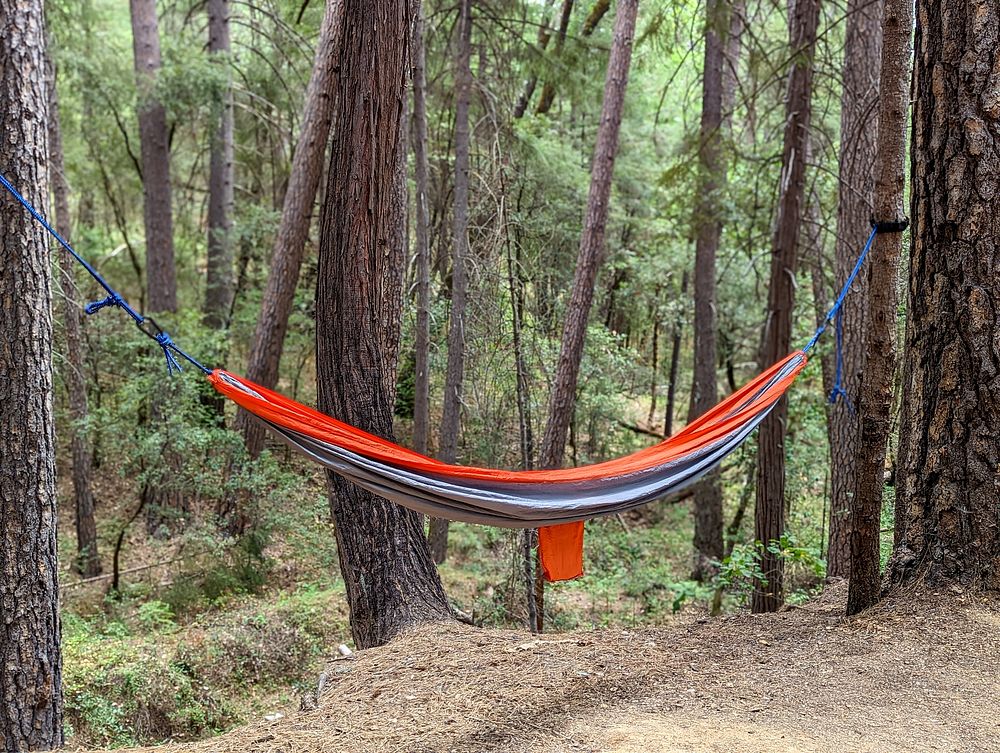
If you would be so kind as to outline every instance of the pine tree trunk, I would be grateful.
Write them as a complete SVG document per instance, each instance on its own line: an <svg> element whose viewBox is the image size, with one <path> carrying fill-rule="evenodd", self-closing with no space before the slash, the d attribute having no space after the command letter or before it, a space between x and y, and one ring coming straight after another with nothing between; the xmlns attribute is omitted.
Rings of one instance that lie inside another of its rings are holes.
<svg viewBox="0 0 1000 753"><path fill-rule="evenodd" d="M839 290L853 269L859 252L869 235L872 210L877 120L873 117L879 92L878 75L881 52L881 28L882 0L851 0L848 4L841 103L841 137L839 161L839 193L835 255L835 289ZM851 510L854 487L860 413L857 408L868 326L866 320L868 287L864 274L858 278L841 309L842 331L842 389L846 392L829 409L829 437L831 457L831 489L827 575L835 577L849 577Z"/></svg>
<svg viewBox="0 0 1000 753"><path fill-rule="evenodd" d="M549 405L549 416L540 451L540 466L544 468L561 467L576 396L576 388L596 279L604 255L605 235L613 172L631 56L638 0L620 0L615 23L614 38L608 64L601 118L595 148L586 214L570 301L567 307L561 348Z"/></svg>
<svg viewBox="0 0 1000 753"><path fill-rule="evenodd" d="M0 387L0 647L0 740L5 751L54 749L63 745L58 575L52 393L52 341L50 259L47 236L21 206L5 195L0 201ZM0 126L0 163L5 174L35 206L45 207L47 190L45 50L42 2L38 0L0 0L0 100L3 104L3 120Z"/></svg>
<svg viewBox="0 0 1000 753"><path fill-rule="evenodd" d="M415 330L415 364L413 441L415 451L427 455L429 442L430 386L429 362L430 348L430 287L431 283L430 260L429 170L426 94L425 51L424 42L425 20L422 4L414 27L412 50L413 92L413 106L411 139L414 158L415 210L415 255L417 302Z"/></svg>
<svg viewBox="0 0 1000 753"><path fill-rule="evenodd" d="M789 73L780 190L773 242L767 316L761 358L761 368L767 367L786 355L790 349L799 235L805 207L805 162L810 124L813 63L819 13L819 0L797 0L789 26L794 61ZM785 465L784 446L787 429L787 400L782 398L762 424L759 433L755 527L755 539L764 544L760 564L765 581L760 581L752 594L752 612L776 611L783 601L783 563L778 555L768 550L771 543L779 541L785 529Z"/></svg>
<svg viewBox="0 0 1000 753"><path fill-rule="evenodd" d="M1000 507L997 503L1000 462L1000 319L1000 238L996 219L1000 214L1000 137L997 130L1000 113L996 74L1000 9L996 3L970 3L963 0L917 0L911 211L913 220L897 487L903 530L889 570L894 580L906 580L922 573L932 582L950 580L971 588L1000 589Z"/></svg>
<svg viewBox="0 0 1000 753"><path fill-rule="evenodd" d="M469 254L468 218L469 208L469 152L470 146L469 113L472 85L472 77L470 65L472 17L471 12L471 0L460 0L456 70L455 173L453 219L453 245L451 279L451 301L448 336L448 352L439 443L439 458L446 463L455 463L460 427L464 372L466 326L465 322L468 287L467 261ZM449 520L434 517L430 522L429 537L432 555L437 564L446 559Z"/></svg>
<svg viewBox="0 0 1000 753"><path fill-rule="evenodd" d="M247 379L272 389L278 381L279 367L317 193L322 173L323 159L326 150L335 100L336 56L342 26L343 0L327 0L313 67L306 94L301 128L293 157L291 171L283 202L281 216L271 255L270 267L247 364ZM248 454L255 459L264 447L265 429L242 410L237 413L236 428L243 434Z"/></svg>
<svg viewBox="0 0 1000 753"><path fill-rule="evenodd" d="M164 105L156 99L154 89L161 63L160 45L155 0L130 0L135 69L139 104L138 115L140 135L145 228L147 305L152 312L175 312L177 307L171 203L169 137Z"/></svg>
<svg viewBox="0 0 1000 753"><path fill-rule="evenodd" d="M151 312L176 312L177 306L172 219L169 138L165 107L156 99L155 86L161 63L161 56L155 0L130 0L136 82L138 93L138 113L144 205L144 221L146 256L146 305ZM187 511L188 503L181 494L167 483L156 481L144 485L140 493L146 513L146 526L150 533L173 529ZM153 398L150 408L150 421L155 424L163 424L162 395ZM166 466L176 466L179 462L171 448L165 446L160 461Z"/></svg>
<svg viewBox="0 0 1000 753"><path fill-rule="evenodd" d="M557 61L563 48L568 31L568 27L574 3L574 0L563 0L557 34L554 55ZM555 87L550 79L544 84L536 110L536 114L545 114L550 111L555 97Z"/></svg>
<svg viewBox="0 0 1000 753"><path fill-rule="evenodd" d="M722 229L721 208L723 204L720 193L726 178L721 152L725 55L731 22L729 0L709 0L706 6L703 94L699 141L699 186L694 225L697 231L694 274L694 370L689 419L694 420L716 405L718 395L717 384L716 260ZM723 498L718 472L711 472L695 486L693 505L694 517L694 563L692 577L699 581L711 577L715 563L723 557Z"/></svg>
<svg viewBox="0 0 1000 753"><path fill-rule="evenodd" d="M80 293L75 279L76 261L60 246L56 253L62 289L61 308L65 333L65 365L63 377L67 388L71 426L71 461L77 547L76 570L85 577L93 577L101 573L91 480L92 454L85 427L88 416L88 405L84 357L83 318L80 306ZM71 223L69 201L69 187L66 179L55 71L50 65L51 75L48 82L48 100L49 177L52 187L56 230L67 240L71 240Z"/></svg>
<svg viewBox="0 0 1000 753"><path fill-rule="evenodd" d="M227 83L220 105L217 131L213 134L211 146L208 209L207 269L204 309L206 325L215 329L227 328L234 290L233 265L234 155L233 112L233 96L231 83ZM229 0L208 0L209 55L225 68L228 82L230 66Z"/></svg>
<svg viewBox="0 0 1000 753"><path fill-rule="evenodd" d="M678 311L673 324L671 344L671 352L668 373L668 383L664 421L664 435L670 437L673 432L673 423L676 410L676 394L679 372L680 359L683 331L683 315ZM684 269L679 294L680 299L686 299L688 289L689 277L688 271Z"/></svg>
<svg viewBox="0 0 1000 753"><path fill-rule="evenodd" d="M334 53L338 74L334 127L339 137L333 144L321 228L317 296L317 370L320 410L375 434L391 438L401 297L403 249L398 243L398 218L393 196L397 190L398 160L412 17L407 4L381 0L371 0L344 7L344 31ZM421 516L367 492L331 473L329 481L340 563L350 609L352 631L358 647L379 646L407 628L421 622L451 619L448 605L423 533Z"/></svg>
<svg viewBox="0 0 1000 753"><path fill-rule="evenodd" d="M739 73L742 47L742 39L745 28L745 19L746 13L745 0L731 0L729 19L730 24L724 54L724 60L722 68L722 121L724 130L729 133L732 128L733 113L736 101L736 91L741 77Z"/></svg>
<svg viewBox="0 0 1000 753"><path fill-rule="evenodd" d="M886 450L891 430L894 385L896 373L897 274L903 239L902 233L878 234L868 264L868 337L866 353L863 361L859 413L861 417L856 454L856 479L852 504L851 565L847 612L853 614L873 605L879 598L881 588L880 565L881 513L885 483ZM886 221L902 220L904 212L906 140L911 74L913 0L885 0L878 122L879 136L875 163L878 167L874 199L874 218Z"/></svg>
<svg viewBox="0 0 1000 753"><path fill-rule="evenodd" d="M523 118L537 85L537 74L533 72L524 82L522 92L515 104L513 115L515 119ZM551 33L547 24L538 24L537 39L537 51L541 53L546 50L551 39ZM553 0L545 0L545 5L541 16L547 19Z"/></svg>

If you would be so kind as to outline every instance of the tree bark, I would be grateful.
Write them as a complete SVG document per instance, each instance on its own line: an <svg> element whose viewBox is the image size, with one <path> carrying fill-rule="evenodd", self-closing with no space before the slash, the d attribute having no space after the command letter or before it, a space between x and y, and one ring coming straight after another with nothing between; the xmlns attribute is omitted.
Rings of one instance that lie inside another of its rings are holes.
<svg viewBox="0 0 1000 753"><path fill-rule="evenodd" d="M448 352L439 443L439 458L446 463L455 463L460 425L464 374L466 310L468 288L467 261L469 254L468 220L469 204L469 151L470 147L469 116L472 82L470 62L472 21L471 0L461 0L460 5L456 67L456 100L453 226L451 285L451 300L448 336ZM429 537L431 550L435 563L442 563L446 557L449 520L434 517L430 522Z"/></svg>
<svg viewBox="0 0 1000 753"><path fill-rule="evenodd" d="M212 138L210 153L206 289L204 306L205 322L210 328L221 329L227 328L234 290L233 266L234 156L233 110L233 95L229 76L230 64L229 0L208 0L209 55L225 68L227 82L219 108L217 129Z"/></svg>
<svg viewBox="0 0 1000 753"><path fill-rule="evenodd" d="M780 189L773 241L767 316L761 358L761 368L769 366L787 354L790 348L798 245L805 201L805 162L810 124L813 63L819 13L819 0L797 0L789 23L791 46L795 56L789 73ZM755 539L763 544L760 564L764 579L758 582L751 599L752 612L776 611L783 601L783 562L776 553L769 551L769 545L781 539L785 526L785 468L784 445L787 427L787 400L782 398L762 424L759 433L755 527Z"/></svg>
<svg viewBox="0 0 1000 753"><path fill-rule="evenodd" d="M563 0L554 51L554 55L557 60L564 46L574 2L574 0ZM536 114L545 114L549 112L554 101L555 93L554 84L550 81L545 81L536 110Z"/></svg>
<svg viewBox="0 0 1000 753"><path fill-rule="evenodd" d="M344 30L334 53L338 70L334 127L339 137L333 144L321 228L317 294L317 377L320 409L363 430L391 438L401 298L403 248L398 243L394 201L412 14L408 4L381 0L371 0L344 6ZM353 635L359 648L380 645L416 623L451 619L448 604L423 534L421 516L367 492L331 473L329 477L331 513L335 524L341 570L346 586Z"/></svg>
<svg viewBox="0 0 1000 753"><path fill-rule="evenodd" d="M71 424L71 472L74 495L75 524L77 540L77 556L74 568L85 577L94 577L101 572L91 479L92 453L85 426L88 416L88 404L86 384L82 311L79 304L80 296L75 277L76 261L60 246L56 253L62 290L61 308L65 333L65 367L63 375L67 389ZM55 68L50 64L51 75L48 81L48 100L49 178L52 188L56 229L68 242L71 238L71 223L69 201L69 188L65 172Z"/></svg>
<svg viewBox="0 0 1000 753"><path fill-rule="evenodd" d="M151 312L176 312L177 306L172 219L169 138L165 107L157 98L155 88L161 62L161 56L155 0L130 0L135 72L138 95L138 116L140 136L146 256L146 304ZM181 494L165 485L155 482L145 484L140 493L145 503L147 529L151 534L166 526L173 529L177 519L187 511L188 504ZM162 421L161 398L154 396L150 409L151 420L156 424ZM165 447L162 463L175 466L179 461L172 450Z"/></svg>
<svg viewBox="0 0 1000 753"><path fill-rule="evenodd" d="M513 115L516 120L522 118L526 111L537 84L537 74L533 72L524 82L522 91L515 104ZM551 31L547 24L539 24L537 35L537 42L540 54L546 50L551 39ZM542 15L547 21L552 0L546 0Z"/></svg>
<svg viewBox="0 0 1000 753"><path fill-rule="evenodd" d="M424 38L425 20L422 4L414 27L412 50L413 103L411 139L414 159L415 209L415 253L417 304L415 331L414 423L413 428L414 449L423 454L428 454L430 415L430 381L429 366L430 344L430 289L431 281L429 191L428 129L426 103L426 83Z"/></svg>
<svg viewBox="0 0 1000 753"><path fill-rule="evenodd" d="M716 405L718 396L717 381L716 260L722 230L721 193L726 177L722 157L723 90L725 57L731 22L730 0L708 0L706 10L702 113L700 122L698 190L694 221L696 240L694 276L694 371L689 416L690 422ZM694 559L692 577L700 581L711 577L717 563L723 556L723 498L718 473L712 472L699 481L695 488L693 507L694 517Z"/></svg>
<svg viewBox="0 0 1000 753"><path fill-rule="evenodd" d="M896 349L897 277L903 237L901 233L880 234L876 236L868 266L868 343L862 366L859 413L861 417L856 452L856 480L852 505L851 564L847 611L853 615L877 602L881 589L880 564L881 513L885 483L886 448L891 431L893 398L897 362ZM885 0L879 105L879 136L875 163L878 167L874 199L874 217L881 221L900 221L904 215L906 139L911 75L913 0Z"/></svg>
<svg viewBox="0 0 1000 753"><path fill-rule="evenodd" d="M293 157L288 184L284 197L280 222L272 249L270 268L247 363L247 379L272 389L278 381L279 367L317 193L322 173L323 158L329 138L337 74L336 57L342 25L343 0L327 0L312 72L306 94L301 128ZM243 434L249 456L255 459L263 449L265 429L241 409L236 417L236 428Z"/></svg>
<svg viewBox="0 0 1000 753"><path fill-rule="evenodd" d="M1000 99L997 95L997 71L1000 64L1000 8L994 3L970 3L963 0L918 0L917 7L911 208L913 221L897 488L903 531L889 570L896 581L925 575L930 582L951 581L970 588L1000 588L1000 507L997 502L1000 455L1000 347L998 343L1000 300L1000 231L1000 196L994 188L1000 183Z"/></svg>
<svg viewBox="0 0 1000 753"><path fill-rule="evenodd" d="M618 139L631 56L638 0L620 0L615 21L614 38L608 64L601 118L595 148L586 214L571 296L567 309L560 353L549 404L549 415L540 452L540 467L555 468L561 466L576 395L576 389L588 321L598 269L603 261L606 225Z"/></svg>
<svg viewBox="0 0 1000 753"><path fill-rule="evenodd" d="M0 557L0 736L5 751L54 749L63 745L60 631L58 600L57 515L55 484L52 394L52 339L50 257L47 236L21 206L5 195L0 202L0 363ZM0 100L5 108L0 133L0 162L6 175L19 186L28 201L41 208L46 204L46 92L43 12L41 0L0 0Z"/></svg>
<svg viewBox="0 0 1000 753"><path fill-rule="evenodd" d="M610 8L610 0L596 0L584 21L581 30L581 36L588 36L592 35L598 25Z"/></svg>
<svg viewBox="0 0 1000 753"><path fill-rule="evenodd" d="M152 312L175 312L177 307L171 201L169 136L164 105L156 98L155 85L161 63L161 56L155 0L130 0L135 72L139 99L138 115L140 134L146 251L146 270L147 304Z"/></svg>
<svg viewBox="0 0 1000 753"><path fill-rule="evenodd" d="M882 0L850 0L848 4L842 80L839 174L839 194L835 251L835 278L838 291L853 270L858 254L870 234L877 135L873 115L879 95L878 75L881 52L881 26ZM828 412L831 465L830 533L827 566L827 576L848 577L850 573L850 554L851 510L854 487L860 413L857 409L868 326L866 322L868 287L865 275L860 275L841 309L843 366L841 387L846 394L835 401Z"/></svg>
<svg viewBox="0 0 1000 753"><path fill-rule="evenodd" d="M679 311L676 316L672 326L671 353L668 374L668 384L664 422L664 436L669 437L673 432L673 425L676 403L676 394L678 379L684 320L683 314ZM688 270L683 270L680 291L680 299L686 299L688 289L689 275Z"/></svg>

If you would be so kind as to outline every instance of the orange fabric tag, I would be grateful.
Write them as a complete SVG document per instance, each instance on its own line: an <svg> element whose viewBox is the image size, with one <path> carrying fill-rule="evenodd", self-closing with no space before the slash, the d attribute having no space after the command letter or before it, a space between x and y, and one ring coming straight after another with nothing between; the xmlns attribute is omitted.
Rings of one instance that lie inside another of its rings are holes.
<svg viewBox="0 0 1000 753"><path fill-rule="evenodd" d="M551 582L575 579L583 575L583 557L584 523L580 522L538 528L540 557L545 580Z"/></svg>

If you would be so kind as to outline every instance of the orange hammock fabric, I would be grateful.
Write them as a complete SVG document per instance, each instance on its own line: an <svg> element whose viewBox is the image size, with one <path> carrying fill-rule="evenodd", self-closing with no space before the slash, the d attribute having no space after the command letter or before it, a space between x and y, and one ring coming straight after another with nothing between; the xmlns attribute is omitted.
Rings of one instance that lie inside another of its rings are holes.
<svg viewBox="0 0 1000 753"><path fill-rule="evenodd" d="M586 466L548 470L516 471L446 464L349 425L219 368L208 376L215 389L259 419L283 441L362 486L414 510L440 517L501 526L540 528L539 541L544 575L551 580L566 580L582 575L583 520L618 513L680 490L711 470L747 438L783 395L807 362L803 351L794 352L672 436L655 445L623 457Z"/></svg>

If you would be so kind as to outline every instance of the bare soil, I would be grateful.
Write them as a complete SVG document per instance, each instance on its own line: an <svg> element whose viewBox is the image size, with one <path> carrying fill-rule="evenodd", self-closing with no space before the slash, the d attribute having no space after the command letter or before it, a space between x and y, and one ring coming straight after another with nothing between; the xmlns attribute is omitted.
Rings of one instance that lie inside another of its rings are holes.
<svg viewBox="0 0 1000 753"><path fill-rule="evenodd" d="M260 721L210 740L155 749L179 753L270 753L436 751L579 751L700 753L952 751L974 753L1000 752L1000 599L923 587L891 599L870 612L854 618L844 617L844 589L836 587L812 604L767 616L696 617L669 628L582 632L534 637L522 632L477 629L460 625L423 627L388 645L331 662L318 706L310 711L288 711L280 718Z"/></svg>

